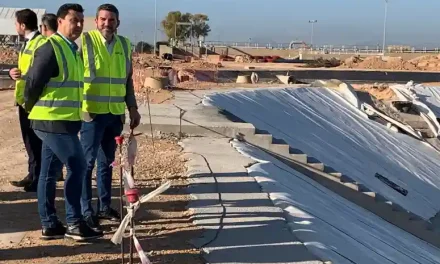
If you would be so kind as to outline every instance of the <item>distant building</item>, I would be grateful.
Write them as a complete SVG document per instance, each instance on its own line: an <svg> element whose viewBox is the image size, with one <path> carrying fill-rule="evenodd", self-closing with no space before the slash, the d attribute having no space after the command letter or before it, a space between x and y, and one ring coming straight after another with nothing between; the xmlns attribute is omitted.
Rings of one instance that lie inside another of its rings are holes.
<svg viewBox="0 0 440 264"><path fill-rule="evenodd" d="M15 24L15 12L26 8L14 8L0 7L0 45L11 45L18 44L20 39L16 31ZM32 9L37 15L39 21L41 21L42 16L46 13L46 9Z"/></svg>
<svg viewBox="0 0 440 264"><path fill-rule="evenodd" d="M387 46L388 53L389 52L401 52L410 51L412 47L411 46L399 45L391 45Z"/></svg>

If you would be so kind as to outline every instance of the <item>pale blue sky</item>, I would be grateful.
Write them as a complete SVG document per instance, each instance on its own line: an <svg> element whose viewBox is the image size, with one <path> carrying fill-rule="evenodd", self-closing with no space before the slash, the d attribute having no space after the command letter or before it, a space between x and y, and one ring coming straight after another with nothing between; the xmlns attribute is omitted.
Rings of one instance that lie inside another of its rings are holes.
<svg viewBox="0 0 440 264"><path fill-rule="evenodd" d="M339 45L344 44L373 45L382 41L384 10L384 0L234 0L158 0L158 22L170 11L177 10L194 13L204 13L210 16L212 31L208 39L215 40L248 41L249 37L254 41L285 43L291 40L304 40L309 43L311 28L307 20L317 19L314 41L316 45L329 44ZM403 44L440 46L439 30L440 22L440 0L389 0L388 25L388 39L391 44ZM109 2L116 5L120 10L122 23L119 32L133 39L135 34L139 40L142 30L145 39L149 41L153 39L154 19L154 0L114 0ZM56 12L57 8L65 2L57 0L0 0L0 6L11 7L45 8L50 12ZM97 6L106 2L93 0L83 1L78 1L86 10L86 15L93 15Z"/></svg>

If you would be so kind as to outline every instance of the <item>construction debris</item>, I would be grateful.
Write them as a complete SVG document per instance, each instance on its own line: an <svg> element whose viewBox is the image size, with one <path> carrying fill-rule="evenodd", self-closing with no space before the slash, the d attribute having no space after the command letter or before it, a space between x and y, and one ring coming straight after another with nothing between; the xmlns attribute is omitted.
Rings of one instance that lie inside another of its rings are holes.
<svg viewBox="0 0 440 264"><path fill-rule="evenodd" d="M10 47L0 47L0 63L3 64L16 64L18 60L18 50Z"/></svg>
<svg viewBox="0 0 440 264"><path fill-rule="evenodd" d="M342 63L341 61L335 58L328 59L318 58L318 59L306 63L305 68L330 68L339 67Z"/></svg>

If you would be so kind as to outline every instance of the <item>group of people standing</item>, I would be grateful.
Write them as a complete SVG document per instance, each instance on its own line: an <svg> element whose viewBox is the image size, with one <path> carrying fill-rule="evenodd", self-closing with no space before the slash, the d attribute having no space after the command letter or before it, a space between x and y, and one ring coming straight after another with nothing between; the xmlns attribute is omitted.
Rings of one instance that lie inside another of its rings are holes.
<svg viewBox="0 0 440 264"><path fill-rule="evenodd" d="M136 128L140 122L132 79L132 45L128 39L115 33L120 24L118 8L111 4L104 4L98 7L96 14L96 30L83 33L84 17L84 8L78 4L64 4L58 10L57 14L44 14L39 28L37 15L31 9L24 9L16 12L16 28L19 35L24 36L25 41L19 53L18 67L10 70L9 76L16 81L15 96L23 139L29 159L28 175L21 181L10 182L15 186L24 188L25 192L37 192L39 213L41 221L43 239L54 239L66 237L81 241L98 238L104 235L99 220L120 221L120 213L111 207L112 175L112 164L115 158L116 145L115 138L121 134L125 123L125 109L128 109L131 129ZM65 177L64 190L67 228L57 217L55 206L56 182L63 179L62 170L65 165L67 172ZM92 172L97 162L96 175L98 201L96 211L92 206Z"/></svg>

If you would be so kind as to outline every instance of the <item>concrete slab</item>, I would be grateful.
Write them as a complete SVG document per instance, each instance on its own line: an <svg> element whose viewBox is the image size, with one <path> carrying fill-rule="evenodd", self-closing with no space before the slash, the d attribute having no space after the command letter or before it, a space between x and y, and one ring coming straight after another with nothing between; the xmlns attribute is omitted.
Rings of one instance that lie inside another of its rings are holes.
<svg viewBox="0 0 440 264"><path fill-rule="evenodd" d="M309 252L305 246L291 233L287 226L281 209L274 206L266 193L262 193L259 185L247 173L245 166L249 166L253 161L241 155L232 148L228 139L198 137L183 140L182 145L189 161L187 162L191 184L189 191L194 200L188 205L193 213L192 220L206 231L202 237L191 242L197 246L204 249L206 262L215 264L227 263L324 263Z"/></svg>
<svg viewBox="0 0 440 264"><path fill-rule="evenodd" d="M237 133L252 134L255 129L252 124L236 122L240 120L235 120L229 116L223 114L219 109L212 107L206 107L201 104L201 99L206 92L196 94L192 92L175 92L176 98L169 104L154 104L150 105L151 113L151 120L153 131L158 132L172 133L177 134L181 132L187 135L207 135L219 137L234 137ZM138 107L142 118L140 126L136 130L140 132L150 133L151 129L148 105L142 105ZM127 126L129 121L127 118Z"/></svg>
<svg viewBox="0 0 440 264"><path fill-rule="evenodd" d="M16 230L5 228L7 229L2 229L1 233L0 234L0 248L5 247L12 246L12 245L20 243L26 234L26 232L16 232Z"/></svg>

